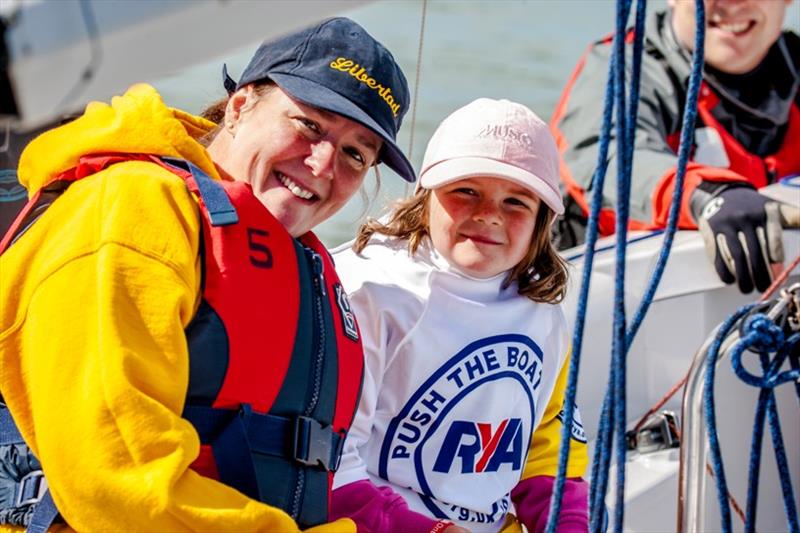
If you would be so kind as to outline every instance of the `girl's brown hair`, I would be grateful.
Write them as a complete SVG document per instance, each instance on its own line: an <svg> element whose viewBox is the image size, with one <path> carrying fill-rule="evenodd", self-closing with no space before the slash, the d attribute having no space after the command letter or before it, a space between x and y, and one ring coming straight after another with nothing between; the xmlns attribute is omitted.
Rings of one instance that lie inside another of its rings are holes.
<svg viewBox="0 0 800 533"><path fill-rule="evenodd" d="M523 259L510 270L503 284L504 289L516 281L518 285L518 293L536 302L553 304L562 301L565 295L568 278L567 264L557 252L551 241L550 223L554 212L545 204L541 202L536 215L535 226L536 230L532 236L528 251ZM360 252L365 248L373 234L377 233L400 239L408 240L409 253L414 255L424 238L429 235L429 206L431 190L419 188L414 195L396 203L386 224L374 219L369 219L359 229L353 247L356 252Z"/></svg>

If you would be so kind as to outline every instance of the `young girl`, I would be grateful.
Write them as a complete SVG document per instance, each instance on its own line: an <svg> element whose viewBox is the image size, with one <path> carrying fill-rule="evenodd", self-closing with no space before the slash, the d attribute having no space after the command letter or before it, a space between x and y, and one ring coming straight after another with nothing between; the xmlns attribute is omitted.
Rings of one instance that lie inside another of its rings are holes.
<svg viewBox="0 0 800 533"><path fill-rule="evenodd" d="M334 483L332 515L353 518L360 531L395 532L471 531L476 532L519 531L522 523L533 533L544 530L556 470L561 428L560 416L568 366L568 331L560 303L567 279L567 268L550 243L550 228L555 215L564 212L558 185L558 153L546 124L525 106L505 100L479 99L453 113L441 124L428 145L416 194L398 204L385 223L371 220L361 228L352 249L340 249L334 256L359 324L367 361L361 400ZM581 478L586 464L585 437L578 421L572 428L573 441L559 532L587 531L586 484Z"/></svg>

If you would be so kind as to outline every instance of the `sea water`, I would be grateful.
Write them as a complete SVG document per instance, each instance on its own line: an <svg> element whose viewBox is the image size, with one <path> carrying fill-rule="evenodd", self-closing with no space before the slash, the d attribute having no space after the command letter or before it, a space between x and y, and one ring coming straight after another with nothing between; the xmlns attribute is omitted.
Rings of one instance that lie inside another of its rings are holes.
<svg viewBox="0 0 800 533"><path fill-rule="evenodd" d="M614 31L615 0L429 0L424 11L425 20L421 59L418 63L423 5L422 0L377 0L340 13L357 21L390 50L405 72L417 104L405 117L398 141L416 169L420 168L426 144L438 123L453 111L479 97L504 98L525 104L546 120L550 119L561 92L581 54L591 42ZM154 83L169 105L196 112L224 95L221 80L221 64L225 62L232 77L239 77L257 44L253 44L225 57L218 58ZM396 199L412 193L413 189L386 167L380 166L380 188L376 191L372 170L365 181L364 190L367 200L358 194L337 214L316 229L325 245L334 246L351 239L365 215L378 216ZM786 25L796 31L800 28L800 2L795 2L787 8ZM665 8L665 0L649 0L648 12Z"/></svg>

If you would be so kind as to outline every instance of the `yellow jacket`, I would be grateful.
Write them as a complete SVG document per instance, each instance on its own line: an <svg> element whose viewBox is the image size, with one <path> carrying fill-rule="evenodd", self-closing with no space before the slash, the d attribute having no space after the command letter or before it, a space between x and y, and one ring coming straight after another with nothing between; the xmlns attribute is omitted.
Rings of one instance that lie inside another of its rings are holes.
<svg viewBox="0 0 800 533"><path fill-rule="evenodd" d="M73 184L0 259L0 390L29 446L41 461L56 505L72 529L83 531L298 531L295 522L284 512L256 501L221 483L201 476L188 467L199 454L199 438L193 427L181 417L188 381L188 354L184 329L193 316L200 300L199 208L180 178L150 162L122 162ZM208 121L165 106L153 87L138 84L109 104L91 103L81 118L41 135L26 148L20 160L19 178L32 195L54 176L75 166L81 155L108 152L148 153L187 159L218 180L220 176L205 149L195 140L215 126ZM349 520L314 528L323 531L355 531Z"/></svg>

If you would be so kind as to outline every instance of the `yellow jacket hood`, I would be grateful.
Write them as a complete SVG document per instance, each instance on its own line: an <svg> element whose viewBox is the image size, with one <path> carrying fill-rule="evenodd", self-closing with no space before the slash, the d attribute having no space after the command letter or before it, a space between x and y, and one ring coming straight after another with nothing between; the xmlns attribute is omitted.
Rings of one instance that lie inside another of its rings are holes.
<svg viewBox="0 0 800 533"><path fill-rule="evenodd" d="M191 161L213 177L219 178L216 168L205 150L196 140L213 129L215 125L210 121L166 106L154 88L145 84L138 84L131 87L124 95L112 98L111 104L96 102L89 103L83 115L74 121L46 132L35 139L28 145L21 156L18 172L20 181L32 195L59 174L76 166L81 157L90 154L115 153L139 153L182 158Z"/></svg>
<svg viewBox="0 0 800 533"><path fill-rule="evenodd" d="M18 428L47 473L48 486L59 512L75 531L206 531L299 532L298 526L286 512L257 501L216 480L199 475L191 466L201 450L196 429L181 416L186 399L190 365L185 332L202 298L201 219L197 200L180 177L153 162L133 160L113 164L68 186L1 256L0 268L0 390ZM83 155L109 153L146 153L187 159L218 179L212 159L196 140L213 128L213 123L166 107L153 88L139 84L109 104L91 103L80 119L42 134L24 150L19 175L32 193L63 172L75 167ZM351 520L321 526L317 531L356 531Z"/></svg>

